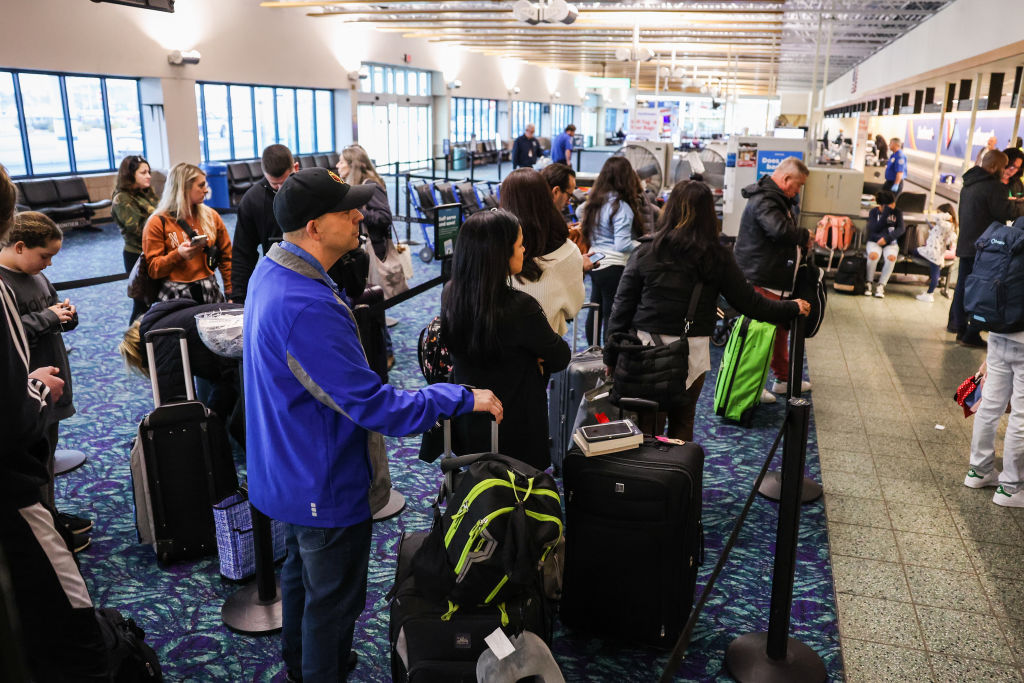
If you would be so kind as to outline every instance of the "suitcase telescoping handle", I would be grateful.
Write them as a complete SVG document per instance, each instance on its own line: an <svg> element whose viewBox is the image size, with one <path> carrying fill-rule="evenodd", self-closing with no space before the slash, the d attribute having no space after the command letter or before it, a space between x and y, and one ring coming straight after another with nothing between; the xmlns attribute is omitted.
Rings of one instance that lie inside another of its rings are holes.
<svg viewBox="0 0 1024 683"><path fill-rule="evenodd" d="M446 474L472 464L489 453L479 453L460 456L453 456L451 449L451 420L443 420L444 444L444 453L440 463L442 473ZM498 453L498 424L491 415L490 425L491 429L491 453Z"/></svg>
<svg viewBox="0 0 1024 683"><path fill-rule="evenodd" d="M623 419L623 414L624 410L629 409L634 410L639 416L644 412L649 412L652 416L653 423L656 424L659 407L658 402L647 399L622 397L619 402L619 420Z"/></svg>
<svg viewBox="0 0 1024 683"><path fill-rule="evenodd" d="M161 402L153 341L156 337L167 336L178 336L187 398L191 401L195 401L195 394L190 364L185 330L181 328L167 328L146 332L145 339L149 371L155 407L161 407Z"/></svg>
<svg viewBox="0 0 1024 683"><path fill-rule="evenodd" d="M594 312L593 346L600 346L598 337L600 326L600 305L592 302L582 304L581 313L584 309L591 310ZM577 323L578 315L572 319L572 344L571 351L575 354L577 347L578 334L577 331Z"/></svg>

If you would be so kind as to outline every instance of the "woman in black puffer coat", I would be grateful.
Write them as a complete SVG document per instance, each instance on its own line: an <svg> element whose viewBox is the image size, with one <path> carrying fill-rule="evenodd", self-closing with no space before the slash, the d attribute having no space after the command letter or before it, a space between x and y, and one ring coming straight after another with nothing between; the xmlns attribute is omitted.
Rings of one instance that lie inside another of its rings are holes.
<svg viewBox="0 0 1024 683"><path fill-rule="evenodd" d="M661 215L654 238L645 238L624 271L617 290L607 330L608 335L634 330L644 343L651 343L651 334L658 334L666 345L681 337L691 295L698 282L704 283L688 335L689 368L686 404L659 415L658 426L667 418L669 437L692 441L695 409L703 385L705 372L710 369L709 338L715 324L717 303L720 293L738 311L755 319L780 324L811 309L804 300L773 301L759 295L746 280L728 249L720 244L713 197L708 187L701 182L685 181L675 186ZM610 375L617 359L614 350L606 348L605 361Z"/></svg>

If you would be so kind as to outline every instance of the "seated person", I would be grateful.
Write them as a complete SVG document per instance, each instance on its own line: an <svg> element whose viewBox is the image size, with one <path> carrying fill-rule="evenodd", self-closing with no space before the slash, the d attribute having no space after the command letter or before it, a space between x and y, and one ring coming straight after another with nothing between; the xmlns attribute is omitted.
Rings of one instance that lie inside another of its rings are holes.
<svg viewBox="0 0 1024 683"><path fill-rule="evenodd" d="M208 348L199 337L195 315L210 311L242 309L242 304L224 303L200 304L189 298L182 298L158 302L140 318L136 319L125 333L118 349L129 368L149 378L149 369L146 351L145 336L149 331L173 328L185 329L192 376L208 383L209 390L206 395L200 397L210 410L227 423L238 397L237 361L217 355ZM186 395L180 349L177 339L167 337L154 340L155 362L162 402L184 399Z"/></svg>
<svg viewBox="0 0 1024 683"><path fill-rule="evenodd" d="M930 270L930 277L927 291L919 294L915 298L919 301L929 303L934 301L933 293L937 287L942 267L952 262L953 256L951 249L955 245L958 228L955 208L950 204L946 203L938 207L938 211L945 214L931 222L928 238L925 245L917 247L917 255L927 260Z"/></svg>
<svg viewBox="0 0 1024 683"><path fill-rule="evenodd" d="M895 267L900 248L898 241L905 231L902 212L895 208L896 197L892 191L883 190L875 195L877 206L871 210L867 219L866 270L866 283L865 296L872 296L872 285L879 258L883 258L884 262L878 283L874 290L874 297L884 298L884 289Z"/></svg>

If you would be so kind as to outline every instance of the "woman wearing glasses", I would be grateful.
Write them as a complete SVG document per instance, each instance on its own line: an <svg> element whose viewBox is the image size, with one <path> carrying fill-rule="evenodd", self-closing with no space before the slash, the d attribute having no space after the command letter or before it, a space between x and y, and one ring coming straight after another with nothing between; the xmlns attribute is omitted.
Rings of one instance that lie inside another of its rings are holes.
<svg viewBox="0 0 1024 683"><path fill-rule="evenodd" d="M194 164L180 163L171 169L162 197L156 211L147 221L143 234L142 244L149 276L162 281L157 297L159 301L188 297L199 303L216 303L225 301L225 295L216 279L215 269L220 270L227 294L230 294L231 270L231 243L225 225L217 212L203 204L208 191L205 173Z"/></svg>
<svg viewBox="0 0 1024 683"><path fill-rule="evenodd" d="M124 158L120 165L111 210L114 221L120 230L124 241L123 257L125 272L130 273L142 252L142 236L146 222L157 206L159 199L151 185L151 172L149 164L142 155L135 155ZM146 311L147 305L142 299L134 299L130 322Z"/></svg>

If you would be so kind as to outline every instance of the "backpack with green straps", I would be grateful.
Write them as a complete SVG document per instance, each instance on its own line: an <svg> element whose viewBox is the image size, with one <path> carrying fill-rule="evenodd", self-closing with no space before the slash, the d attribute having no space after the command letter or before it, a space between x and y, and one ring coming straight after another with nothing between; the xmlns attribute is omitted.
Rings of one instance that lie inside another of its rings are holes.
<svg viewBox="0 0 1024 683"><path fill-rule="evenodd" d="M495 605L530 588L539 588L543 564L561 539L563 530L561 499L552 476L516 459L503 455L495 452L445 458L440 462L444 478L434 509L434 526L413 559L413 570L418 588L429 595L448 600L453 611L459 605ZM446 424L446 443L450 433ZM491 436L496 437L496 423Z"/></svg>

